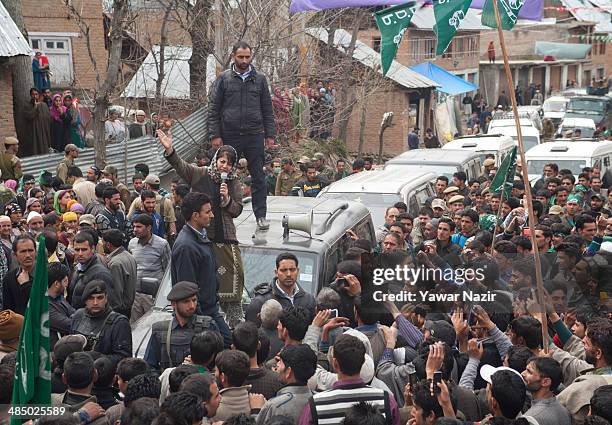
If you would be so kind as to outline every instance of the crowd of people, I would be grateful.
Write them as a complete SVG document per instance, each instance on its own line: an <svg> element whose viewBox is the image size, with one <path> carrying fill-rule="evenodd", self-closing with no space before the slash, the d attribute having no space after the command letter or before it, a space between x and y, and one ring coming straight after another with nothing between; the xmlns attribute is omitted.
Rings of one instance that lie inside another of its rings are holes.
<svg viewBox="0 0 612 425"><path fill-rule="evenodd" d="M609 425L612 421L612 220L612 199L597 168L585 168L578 178L550 162L534 186L535 246L530 243L523 183L516 178L509 197L489 190L497 170L495 158L486 158L481 175L469 181L463 172L436 178L436 193L412 213L402 201L388 207L371 240L355 237L338 259L333 282L320 282L318 294L306 292L300 285L300 262L295 253L283 251L243 311L244 271L234 222L242 213L248 178L263 184L252 193L258 231L267 231L266 202L267 194L314 196L320 186L348 175L348 163L340 159L333 170L322 155L300 159L301 178L290 160L272 159L264 171L264 144L276 137L265 79L250 66L250 46L240 42L233 50L234 65L218 79L211 104L213 156L197 158L195 165L179 157L172 145L172 136L160 129L156 133L166 158L178 175L167 192L145 164L137 164L132 190L118 181L116 168L90 166L85 173L73 164L79 148L68 145L55 174L24 175L18 183L5 181L0 193L6 193L5 215L0 216L0 389L0 407L10 405L17 350L32 285L37 244L45 243L48 259L49 325L53 364L51 405L66 407L65 415L38 418L38 425L90 424L225 425L276 424L542 425ZM152 322L142 359L131 326L151 308L160 283L169 269L171 288L161 301L173 310L170 318ZM239 138L233 132L253 110L235 112L243 85L250 78L262 98L245 100L262 105L259 125L252 122ZM388 270L409 269L420 273L384 275L383 283L373 284L370 264ZM536 303L536 252L539 256L545 291L544 304ZM371 160L355 159L352 172L369 172ZM0 423L8 417L0 410Z"/></svg>

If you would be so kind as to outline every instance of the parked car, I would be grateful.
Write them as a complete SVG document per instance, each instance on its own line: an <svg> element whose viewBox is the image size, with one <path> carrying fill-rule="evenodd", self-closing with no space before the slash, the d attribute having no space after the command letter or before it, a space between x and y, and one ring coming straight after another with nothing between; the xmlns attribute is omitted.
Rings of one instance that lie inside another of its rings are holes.
<svg viewBox="0 0 612 425"><path fill-rule="evenodd" d="M403 167L399 169L386 169L357 173L333 183L322 190L316 199L341 200L360 202L370 211L375 226L383 225L386 209L400 201L405 202L408 207L408 212L416 216L420 208L429 197L435 194L433 183L436 177L435 173L419 170L413 170L409 167Z"/></svg>
<svg viewBox="0 0 612 425"><path fill-rule="evenodd" d="M550 119L556 127L560 125L562 121L565 116L567 105L569 101L569 98L558 96L553 96L545 100L543 105L544 117Z"/></svg>
<svg viewBox="0 0 612 425"><path fill-rule="evenodd" d="M557 131L557 137L565 137L565 134L569 129L573 134L576 129L580 130L581 134L580 138L593 138L596 130L595 122L590 118L564 118L559 127Z"/></svg>
<svg viewBox="0 0 612 425"><path fill-rule="evenodd" d="M484 135L480 135L460 137L445 144L442 149L471 151L477 154L483 163L487 155L491 154L495 156L496 166L500 165L506 155L510 153L513 148L516 144L511 137L497 134L488 134Z"/></svg>
<svg viewBox="0 0 612 425"><path fill-rule="evenodd" d="M612 128L612 99L608 96L580 96L576 97L572 97L567 105L566 118L589 118L593 120L597 128Z"/></svg>
<svg viewBox="0 0 612 425"><path fill-rule="evenodd" d="M243 299L247 304L252 296L252 291L258 284L271 281L274 277L275 259L281 252L291 252L298 257L300 272L297 283L306 291L315 295L323 287L333 281L337 264L343 260L343 255L351 241L347 233L351 229L358 237L375 243L375 232L370 213L365 206L357 202L319 198L293 197L271 197L267 197L267 218L270 222L270 230L263 232L257 231L256 220L250 203L246 204L242 214L235 220L237 235L242 255L245 274L245 293ZM135 357L143 357L150 337L151 325L155 322L171 318L172 310L167 300L167 295L171 288L170 274L168 270L159 286L153 308L133 324L132 336ZM285 216L290 218L287 225L282 225Z"/></svg>
<svg viewBox="0 0 612 425"><path fill-rule="evenodd" d="M440 149L413 149L405 152L387 161L383 169L405 169L408 167L412 170L416 170L424 172L431 172L438 176L442 175L448 177L450 180L455 172L461 171L465 172L469 180L479 177L482 173L482 169L480 157L472 151Z"/></svg>

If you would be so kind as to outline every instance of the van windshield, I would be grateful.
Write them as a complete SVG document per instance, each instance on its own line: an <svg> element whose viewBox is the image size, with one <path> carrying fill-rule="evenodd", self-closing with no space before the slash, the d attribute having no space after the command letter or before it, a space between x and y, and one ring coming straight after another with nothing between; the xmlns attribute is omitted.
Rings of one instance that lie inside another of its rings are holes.
<svg viewBox="0 0 612 425"><path fill-rule="evenodd" d="M370 211L375 228L376 227L383 224L386 210L389 207L400 201L403 201L399 194L366 193L358 192L354 193L346 192L325 192L321 197L333 199L356 201L362 203Z"/></svg>
<svg viewBox="0 0 612 425"><path fill-rule="evenodd" d="M258 284L271 282L274 277L275 261L277 256L284 251L272 249L266 249L251 247L241 247L241 253L242 257L245 282L245 286L251 296L253 295L252 291ZM299 266L298 285L305 291L314 295L318 278L317 269L317 259L315 254L311 253L296 251L291 251L298 258Z"/></svg>
<svg viewBox="0 0 612 425"><path fill-rule="evenodd" d="M604 112L606 108L605 102L601 100L579 98L570 100L567 109L576 112L580 112L593 113L600 114Z"/></svg>
<svg viewBox="0 0 612 425"><path fill-rule="evenodd" d="M564 112L567 102L561 101L545 101L543 106L543 110L546 112Z"/></svg>
<svg viewBox="0 0 612 425"><path fill-rule="evenodd" d="M406 167L411 167L411 169L416 169L420 170L424 172L431 172L438 176L442 175L448 177L446 178L452 179L453 174L459 170L457 166L436 164L410 163L399 162L395 163L389 163L385 165L385 169L406 169Z"/></svg>
<svg viewBox="0 0 612 425"><path fill-rule="evenodd" d="M571 170L574 175L579 175L582 171L582 169L586 167L586 159L558 160L554 158L543 160L527 160L528 170L528 174L532 174L539 175L543 173L544 166L550 163L554 163L558 165L559 169L567 169Z"/></svg>
<svg viewBox="0 0 612 425"><path fill-rule="evenodd" d="M527 136L523 135L523 142L525 151L527 151L533 147L538 145L538 138L535 136ZM518 136L512 136L513 140L517 142L518 144Z"/></svg>

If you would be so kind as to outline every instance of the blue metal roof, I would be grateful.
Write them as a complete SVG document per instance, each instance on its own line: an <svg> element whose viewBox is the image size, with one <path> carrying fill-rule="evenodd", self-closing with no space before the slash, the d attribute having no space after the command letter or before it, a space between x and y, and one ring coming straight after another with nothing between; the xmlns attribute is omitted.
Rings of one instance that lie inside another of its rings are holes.
<svg viewBox="0 0 612 425"><path fill-rule="evenodd" d="M440 86L435 89L449 95L454 95L474 91L479 87L441 68L430 62L425 62L420 64L409 67L412 70L427 78L436 82Z"/></svg>

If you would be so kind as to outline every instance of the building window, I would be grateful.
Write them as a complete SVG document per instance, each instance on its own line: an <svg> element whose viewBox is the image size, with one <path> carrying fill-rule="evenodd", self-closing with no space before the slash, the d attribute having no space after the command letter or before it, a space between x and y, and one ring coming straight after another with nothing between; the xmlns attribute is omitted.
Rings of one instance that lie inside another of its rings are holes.
<svg viewBox="0 0 612 425"><path fill-rule="evenodd" d="M379 37L373 37L372 40L373 45L373 49L377 52L380 52L381 46L381 38Z"/></svg>
<svg viewBox="0 0 612 425"><path fill-rule="evenodd" d="M606 42L600 41L599 50L599 54L601 55L605 55L606 47Z"/></svg>
<svg viewBox="0 0 612 425"><path fill-rule="evenodd" d="M48 33L43 34L38 33L29 39L30 45L32 48L40 51L48 57L51 74L51 84L54 86L68 86L74 83L71 45L70 38L63 34Z"/></svg>

